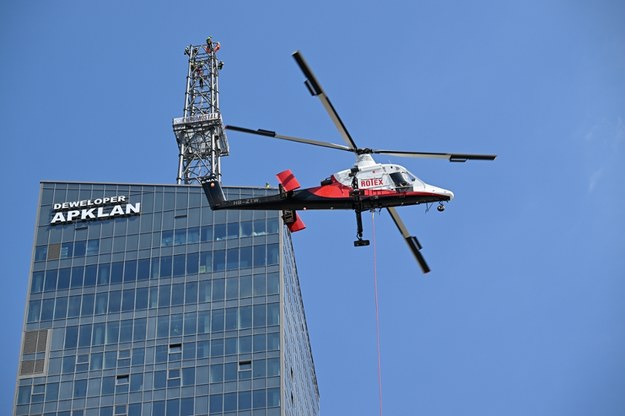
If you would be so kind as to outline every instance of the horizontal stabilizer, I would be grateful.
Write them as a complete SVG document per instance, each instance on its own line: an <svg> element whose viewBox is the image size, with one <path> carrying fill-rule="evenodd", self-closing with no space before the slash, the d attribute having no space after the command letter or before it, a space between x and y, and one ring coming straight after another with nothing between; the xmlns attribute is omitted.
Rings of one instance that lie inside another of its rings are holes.
<svg viewBox="0 0 625 416"><path fill-rule="evenodd" d="M287 211L283 211L283 219L285 223L289 229L292 233L305 229L306 227L304 223L299 216L296 211L289 210Z"/></svg>
<svg viewBox="0 0 625 416"><path fill-rule="evenodd" d="M301 186L297 180L291 170L287 169L287 170L281 172L276 175L280 183L286 192L289 192L299 188Z"/></svg>

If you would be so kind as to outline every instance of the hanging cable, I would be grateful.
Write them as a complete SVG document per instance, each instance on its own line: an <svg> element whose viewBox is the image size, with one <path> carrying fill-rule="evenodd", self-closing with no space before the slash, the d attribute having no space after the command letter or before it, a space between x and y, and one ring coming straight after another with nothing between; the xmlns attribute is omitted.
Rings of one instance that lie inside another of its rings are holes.
<svg viewBox="0 0 625 416"><path fill-rule="evenodd" d="M372 210L372 229L373 251L373 266L374 288L375 307L376 323L376 334L377 356L378 393L379 397L379 415L382 416L382 385L381 362L380 335L379 307L378 298L377 268L376 247L375 218L375 211Z"/></svg>

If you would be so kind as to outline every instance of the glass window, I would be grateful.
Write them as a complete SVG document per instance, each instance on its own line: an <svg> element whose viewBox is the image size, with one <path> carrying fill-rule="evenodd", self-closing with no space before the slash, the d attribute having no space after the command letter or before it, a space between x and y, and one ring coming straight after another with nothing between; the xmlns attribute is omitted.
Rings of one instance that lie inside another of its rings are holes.
<svg viewBox="0 0 625 416"><path fill-rule="evenodd" d="M226 316L225 329L228 330L236 330L238 326L238 309L237 307L233 307L231 308L227 308L226 311Z"/></svg>
<svg viewBox="0 0 625 416"><path fill-rule="evenodd" d="M225 250L215 250L213 254L213 271L216 272L220 271L224 271L226 266L225 261Z"/></svg>
<svg viewBox="0 0 625 416"><path fill-rule="evenodd" d="M89 316L93 315L94 311L94 294L85 294L82 299L82 303L81 316L86 317L84 316Z"/></svg>
<svg viewBox="0 0 625 416"><path fill-rule="evenodd" d="M222 339L212 339L210 344L211 348L210 357L219 357L224 355L224 340Z"/></svg>
<svg viewBox="0 0 625 416"><path fill-rule="evenodd" d="M87 347L91 345L91 338L92 326L91 324L87 324L85 325L81 325L79 331L79 342L78 346L81 347Z"/></svg>
<svg viewBox="0 0 625 416"><path fill-rule="evenodd" d="M275 407L280 406L280 389L278 388L269 388L271 389L267 389L267 406L270 407Z"/></svg>
<svg viewBox="0 0 625 416"><path fill-rule="evenodd" d="M238 409L241 410L249 410L251 407L251 392L247 391L242 391L238 392Z"/></svg>
<svg viewBox="0 0 625 416"><path fill-rule="evenodd" d="M107 322L106 327L106 344L114 344L118 343L119 337L119 322L115 321L111 321L113 322Z"/></svg>
<svg viewBox="0 0 625 416"><path fill-rule="evenodd" d="M150 275L150 259L140 259L138 260L138 264L137 279L140 280L148 280Z"/></svg>
<svg viewBox="0 0 625 416"><path fill-rule="evenodd" d="M176 276L183 276L185 273L186 257L183 253L179 255L175 255L174 257L173 270L173 275Z"/></svg>
<svg viewBox="0 0 625 416"><path fill-rule="evenodd" d="M199 272L202 273L207 273L212 271L212 252L208 251L205 251L200 253L200 261Z"/></svg>
<svg viewBox="0 0 625 416"><path fill-rule="evenodd" d="M279 350L280 342L280 340L279 333L271 333L267 334L267 349L270 350Z"/></svg>
<svg viewBox="0 0 625 416"><path fill-rule="evenodd" d="M261 235L265 235L267 232L266 223L265 219L258 219L253 221L253 234L257 236Z"/></svg>
<svg viewBox="0 0 625 416"><path fill-rule="evenodd" d="M231 393L225 393L224 396L224 412L236 411L237 407L237 395L236 391Z"/></svg>
<svg viewBox="0 0 625 416"><path fill-rule="evenodd" d="M201 233L200 237L202 242L211 241L213 240L213 227L209 225L201 227Z"/></svg>
<svg viewBox="0 0 625 416"><path fill-rule="evenodd" d="M185 286L185 301L184 301L186 305L196 304L197 302L197 290L198 286L197 282L187 282Z"/></svg>
<svg viewBox="0 0 625 416"><path fill-rule="evenodd" d="M97 265L88 265L85 269L84 282L84 286L86 287L93 286L96 284L97 272Z"/></svg>
<svg viewBox="0 0 625 416"><path fill-rule="evenodd" d="M225 339L225 353L226 355L230 355L237 354L238 352L238 338L234 337L230 337Z"/></svg>
<svg viewBox="0 0 625 416"><path fill-rule="evenodd" d="M158 306L161 307L168 307L170 304L171 289L171 285L162 285L160 286L159 287L159 297Z"/></svg>
<svg viewBox="0 0 625 416"><path fill-rule="evenodd" d="M238 364L237 362L233 362L231 363L226 363L224 366L224 381L228 382L229 381L235 381L237 380L238 372Z"/></svg>
<svg viewBox="0 0 625 416"><path fill-rule="evenodd" d="M137 288L136 292L136 296L135 309L138 310L142 310L147 309L148 303L148 289L149 288L146 287L142 288Z"/></svg>
<svg viewBox="0 0 625 416"><path fill-rule="evenodd" d="M278 218L269 218L267 221L267 232L273 234L277 233L278 231L278 224L279 226Z"/></svg>
<svg viewBox="0 0 625 416"><path fill-rule="evenodd" d="M263 388L262 390L254 390L253 393L253 408L256 409L261 409L266 407L266 392Z"/></svg>
<svg viewBox="0 0 625 416"><path fill-rule="evenodd" d="M51 320L53 319L54 311L54 307L55 299L53 298L51 299L47 299L43 300L42 304L41 317L41 321L46 321Z"/></svg>
<svg viewBox="0 0 625 416"><path fill-rule="evenodd" d="M211 331L214 332L219 332L224 330L224 312L223 308L218 310L213 310L212 313L212 320Z"/></svg>
<svg viewBox="0 0 625 416"><path fill-rule="evenodd" d="M246 247L241 247L240 250L240 268L248 268L252 267L252 263L253 259L252 254L252 249L251 245Z"/></svg>
<svg viewBox="0 0 625 416"><path fill-rule="evenodd" d="M213 413L217 414L218 413L222 413L223 403L223 399L222 394L211 394L210 397L209 406L209 410L211 414Z"/></svg>
<svg viewBox="0 0 625 416"><path fill-rule="evenodd" d="M154 374L154 387L155 389L164 388L166 387L167 377L166 378L167 372L164 370L160 371L155 371Z"/></svg>
<svg viewBox="0 0 625 416"><path fill-rule="evenodd" d="M199 242L200 238L200 231L199 227L193 227L188 229L187 238L187 242L190 244Z"/></svg>
<svg viewBox="0 0 625 416"><path fill-rule="evenodd" d="M65 242L67 243L62 243L60 253L60 259L72 257L73 255L73 242Z"/></svg>
<svg viewBox="0 0 625 416"><path fill-rule="evenodd" d="M112 351L108 352L105 352L104 359L104 368L107 369L115 368L117 364L117 351Z"/></svg>
<svg viewBox="0 0 625 416"><path fill-rule="evenodd" d="M72 267L71 283L71 288L79 288L83 286L84 267L80 266L76 267Z"/></svg>
<svg viewBox="0 0 625 416"><path fill-rule="evenodd" d="M174 245L182 245L186 244L186 229L178 229L180 230L175 230L174 237Z"/></svg>
<svg viewBox="0 0 625 416"><path fill-rule="evenodd" d="M45 282L44 291L48 292L56 290L57 277L58 271L57 269L52 269L54 270L49 270L45 272Z"/></svg>
<svg viewBox="0 0 625 416"><path fill-rule="evenodd" d="M65 328L65 337L64 348L67 349L75 348L77 344L78 331L78 327L76 326L69 326Z"/></svg>
<svg viewBox="0 0 625 416"><path fill-rule="evenodd" d="M124 271L124 276L123 281L126 282L136 281L137 279L137 260L129 260L125 262Z"/></svg>
<svg viewBox="0 0 625 416"><path fill-rule="evenodd" d="M253 336L253 351L256 352L262 352L266 350L266 335L264 334L258 334Z"/></svg>
<svg viewBox="0 0 625 416"><path fill-rule="evenodd" d="M252 295L252 276L247 275L249 276L241 276L240 279L240 297L248 297Z"/></svg>
<svg viewBox="0 0 625 416"><path fill-rule="evenodd" d="M191 416L195 414L194 411L194 399L193 397L189 397L187 398L182 398L180 401L180 416Z"/></svg>
<svg viewBox="0 0 625 416"><path fill-rule="evenodd" d="M214 279L212 285L212 300L213 302L218 301L222 301L224 300L225 292L225 279Z"/></svg>
<svg viewBox="0 0 625 416"><path fill-rule="evenodd" d="M101 264L99 265L98 274L98 282L97 280L98 285L104 285L109 283L110 281L110 265L108 264Z"/></svg>
<svg viewBox="0 0 625 416"><path fill-rule="evenodd" d="M239 268L239 248L231 248L233 249L228 249L226 253L226 270L234 270Z"/></svg>
<svg viewBox="0 0 625 416"><path fill-rule="evenodd" d="M239 237L239 225L238 221L233 223L228 223L227 226L227 239L234 239Z"/></svg>
<svg viewBox="0 0 625 416"><path fill-rule="evenodd" d="M252 236L253 231L252 226L252 222L250 221L245 221L240 223L240 227L241 237L247 237Z"/></svg>
<svg viewBox="0 0 625 416"><path fill-rule="evenodd" d="M162 315L157 317L157 337L160 338L168 337L169 335L169 316L167 315Z"/></svg>
<svg viewBox="0 0 625 416"><path fill-rule="evenodd" d="M172 271L172 257L170 256L163 256L160 260L160 277L164 278L169 277L171 277Z"/></svg>
<svg viewBox="0 0 625 416"><path fill-rule="evenodd" d="M103 292L105 293L100 293L96 294L95 305L95 314L103 314L107 313L108 296L108 292Z"/></svg>
<svg viewBox="0 0 625 416"><path fill-rule="evenodd" d="M110 283L114 284L116 283L120 283L122 282L123 272L123 263L121 262L116 262L111 264L111 268Z"/></svg>
<svg viewBox="0 0 625 416"><path fill-rule="evenodd" d="M279 323L280 312L279 303L269 303L271 304L267 304L267 325L269 326L274 325L278 325Z"/></svg>
<svg viewBox="0 0 625 416"><path fill-rule="evenodd" d="M43 288L44 274L43 272L34 272L32 276L32 277L31 293L39 293L41 292Z"/></svg>
<svg viewBox="0 0 625 416"><path fill-rule="evenodd" d="M103 365L103 353L99 352L100 353L91 353L90 356L90 370L98 370L102 369Z"/></svg>
<svg viewBox="0 0 625 416"><path fill-rule="evenodd" d="M252 326L252 306L241 306L239 309L239 329L244 329L253 327Z"/></svg>
<svg viewBox="0 0 625 416"><path fill-rule="evenodd" d="M29 323L39 322L41 311L41 301L39 300L33 300L29 302L28 316L27 321Z"/></svg>
<svg viewBox="0 0 625 416"><path fill-rule="evenodd" d="M74 244L74 251L73 256L76 257L80 257L85 256L86 250L86 241L76 241Z"/></svg>
<svg viewBox="0 0 625 416"><path fill-rule="evenodd" d="M274 294L278 294L279 292L279 287L280 283L279 278L279 273L271 273L267 275L267 294L269 295Z"/></svg>
<svg viewBox="0 0 625 416"><path fill-rule="evenodd" d="M163 230L161 234L161 245L164 246L169 246L173 245L173 230Z"/></svg>
<svg viewBox="0 0 625 416"><path fill-rule="evenodd" d="M181 336L183 331L183 323L182 314L173 314L175 315L171 315L170 328L170 336L174 337L175 336Z"/></svg>
<svg viewBox="0 0 625 416"><path fill-rule="evenodd" d="M143 376L142 372L137 374L132 374L130 377L130 392L138 392L142 391L143 387Z"/></svg>
<svg viewBox="0 0 625 416"><path fill-rule="evenodd" d="M68 317L71 318L80 316L81 295L75 295L77 296L73 296L69 297Z"/></svg>
<svg viewBox="0 0 625 416"><path fill-rule="evenodd" d="M211 281L209 280L203 280L199 282L199 301L200 303L205 302L210 302L211 296Z"/></svg>
<svg viewBox="0 0 625 416"><path fill-rule="evenodd" d="M57 287L59 290L64 289L68 289L70 286L70 281L71 269L69 268L62 268L59 270Z"/></svg>
<svg viewBox="0 0 625 416"><path fill-rule="evenodd" d="M279 263L279 244L275 243L276 244L268 244L267 247L267 264L270 265L274 265Z"/></svg>
<svg viewBox="0 0 625 416"><path fill-rule="evenodd" d="M254 309L253 314L253 327L256 328L261 328L265 326L266 326L266 306L265 304L262 304L258 305L254 305L253 308Z"/></svg>
<svg viewBox="0 0 625 416"><path fill-rule="evenodd" d="M254 296L264 296L266 293L266 277L263 273L263 275L255 275L253 279L254 289Z"/></svg>
<svg viewBox="0 0 625 416"><path fill-rule="evenodd" d="M253 378L262 378L266 377L266 360L264 359L257 359L253 361Z"/></svg>
<svg viewBox="0 0 625 416"><path fill-rule="evenodd" d="M187 274L194 274L198 273L199 268L198 270L199 253L188 253L187 256L186 264Z"/></svg>
<svg viewBox="0 0 625 416"><path fill-rule="evenodd" d="M134 289L127 289L123 291L122 306L122 311L133 311L134 309L135 291Z"/></svg>
<svg viewBox="0 0 625 416"><path fill-rule="evenodd" d="M45 246L37 246L35 250L35 261L45 261L47 258L47 246L43 245Z"/></svg>
<svg viewBox="0 0 625 416"><path fill-rule="evenodd" d="M180 284L176 284L172 285L171 301L171 305L173 306L182 305L184 302L184 285L185 284L181 283Z"/></svg>
<svg viewBox="0 0 625 416"><path fill-rule="evenodd" d="M253 266L256 267L265 266L266 264L266 246L262 245L255 245L253 251Z"/></svg>
<svg viewBox="0 0 625 416"><path fill-rule="evenodd" d="M205 334L210 332L210 311L198 311L198 322L197 333L200 334Z"/></svg>
<svg viewBox="0 0 625 416"><path fill-rule="evenodd" d="M189 312L184 315L184 335L194 335L196 332L197 323L196 314L195 312Z"/></svg>
<svg viewBox="0 0 625 416"><path fill-rule="evenodd" d="M93 346L104 345L106 337L106 324L104 323L95 323L93 327L92 340L92 344Z"/></svg>
<svg viewBox="0 0 625 416"><path fill-rule="evenodd" d="M86 251L86 255L97 255L99 252L99 240L95 239L93 239L87 241Z"/></svg>
<svg viewBox="0 0 625 416"><path fill-rule="evenodd" d="M239 338L239 353L244 354L251 353L252 351L252 337L250 336L243 336Z"/></svg>
<svg viewBox="0 0 625 416"><path fill-rule="evenodd" d="M121 301L121 291L117 290L119 291L111 291L109 295L109 299L108 312L111 313L118 312L120 311Z"/></svg>
<svg viewBox="0 0 625 416"><path fill-rule="evenodd" d="M209 342L207 341L198 341L197 344L197 359L208 358L209 356Z"/></svg>
<svg viewBox="0 0 625 416"><path fill-rule="evenodd" d="M141 341L146 339L147 322L147 318L136 318L134 321L133 341Z"/></svg>
<svg viewBox="0 0 625 416"><path fill-rule="evenodd" d="M55 308L54 319L64 319L66 318L67 310L67 304L68 300L67 297L58 297L60 298L56 298L56 303Z"/></svg>
<svg viewBox="0 0 625 416"><path fill-rule="evenodd" d="M143 348L134 348L132 351L132 366L141 366L144 364L145 360L145 349ZM137 325L135 321L135 331Z"/></svg>
<svg viewBox="0 0 625 416"><path fill-rule="evenodd" d="M280 374L280 363L279 358L270 358L268 359L267 360L267 376L271 377L274 376L279 376Z"/></svg>
<svg viewBox="0 0 625 416"><path fill-rule="evenodd" d="M106 395L113 394L115 390L115 376L110 376L106 377L103 377L102 382L102 395ZM112 414L112 411L111 413L108 414Z"/></svg>
<svg viewBox="0 0 625 416"><path fill-rule="evenodd" d="M223 240L226 238L227 233L226 228L226 224L216 224L214 227L214 238L216 241Z"/></svg>
<svg viewBox="0 0 625 416"><path fill-rule="evenodd" d="M62 368L62 374L70 374L74 372L75 368L75 360L76 356L74 355L68 355L70 356L65 356L63 357Z"/></svg>

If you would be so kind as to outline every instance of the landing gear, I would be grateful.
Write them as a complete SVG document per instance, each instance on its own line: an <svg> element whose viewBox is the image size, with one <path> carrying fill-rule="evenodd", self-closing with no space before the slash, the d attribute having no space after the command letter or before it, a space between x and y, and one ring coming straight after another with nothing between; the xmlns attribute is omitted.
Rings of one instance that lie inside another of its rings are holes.
<svg viewBox="0 0 625 416"><path fill-rule="evenodd" d="M437 209L439 212L443 212L445 210L445 206L443 204L439 204L437 207Z"/></svg>

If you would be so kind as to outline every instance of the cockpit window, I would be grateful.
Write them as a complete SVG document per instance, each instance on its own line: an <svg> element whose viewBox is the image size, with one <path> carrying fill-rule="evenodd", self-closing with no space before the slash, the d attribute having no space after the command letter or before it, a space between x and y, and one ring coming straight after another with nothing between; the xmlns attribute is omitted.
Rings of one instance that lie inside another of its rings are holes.
<svg viewBox="0 0 625 416"><path fill-rule="evenodd" d="M408 190L412 188L412 182L413 180L409 177L413 175L405 175L401 172L395 172L389 174L397 190L402 191Z"/></svg>

